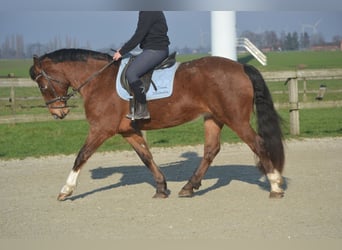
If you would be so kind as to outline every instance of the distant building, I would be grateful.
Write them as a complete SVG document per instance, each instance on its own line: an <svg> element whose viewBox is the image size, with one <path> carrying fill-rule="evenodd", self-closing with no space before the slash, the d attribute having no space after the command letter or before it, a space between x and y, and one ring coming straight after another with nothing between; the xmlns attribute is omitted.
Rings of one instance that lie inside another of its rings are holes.
<svg viewBox="0 0 342 250"><path fill-rule="evenodd" d="M342 51L342 42L341 40L339 45L337 44L332 44L326 43L325 45L321 45L311 46L310 50L315 51Z"/></svg>

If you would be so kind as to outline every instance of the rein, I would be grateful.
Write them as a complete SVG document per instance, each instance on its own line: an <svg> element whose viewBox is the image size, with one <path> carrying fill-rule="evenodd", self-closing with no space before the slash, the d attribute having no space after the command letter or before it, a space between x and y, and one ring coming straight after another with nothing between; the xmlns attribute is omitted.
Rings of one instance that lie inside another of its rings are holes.
<svg viewBox="0 0 342 250"><path fill-rule="evenodd" d="M54 81L60 84L61 84L61 81L58 80L53 78L50 76L43 70L41 72L35 79L36 80L42 76L48 81L49 87L50 85L55 96L56 97L50 100L45 103L46 105L50 105L51 104L59 101L66 102L73 96L78 92L85 86L89 83L111 65L116 61L112 60L104 66L98 71L94 73L85 80L81 85L76 88L73 88L72 92L71 92L66 95L62 96L58 96L50 81ZM57 107L55 108L59 108L61 107Z"/></svg>

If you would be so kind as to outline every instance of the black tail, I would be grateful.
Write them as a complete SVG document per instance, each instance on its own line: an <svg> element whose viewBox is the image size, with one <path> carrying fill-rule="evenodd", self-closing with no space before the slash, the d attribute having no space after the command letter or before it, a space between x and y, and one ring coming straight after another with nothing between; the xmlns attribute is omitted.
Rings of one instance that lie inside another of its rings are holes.
<svg viewBox="0 0 342 250"><path fill-rule="evenodd" d="M252 66L248 65L244 65L244 71L249 77L253 84L254 94L254 101L256 108L258 131L259 136L263 139L263 145L266 152L272 162L274 167L281 173L283 169L285 160L283 142L283 136L281 128L281 119L275 109L270 92L262 76L258 70Z"/></svg>

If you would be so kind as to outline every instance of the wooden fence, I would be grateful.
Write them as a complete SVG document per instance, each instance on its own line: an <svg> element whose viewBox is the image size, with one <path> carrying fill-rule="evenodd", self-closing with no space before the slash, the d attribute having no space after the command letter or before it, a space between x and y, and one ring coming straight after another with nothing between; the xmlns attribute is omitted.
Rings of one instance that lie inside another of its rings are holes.
<svg viewBox="0 0 342 250"><path fill-rule="evenodd" d="M305 97L307 90L307 80L323 80L342 79L342 69L319 69L317 70L306 70L288 71L268 72L264 72L263 76L267 82L271 82L282 81L288 84L289 100L290 126L290 131L291 135L299 135L300 133L299 112L300 108L305 108L300 104L299 100L298 81L301 80L303 81L303 92ZM342 106L342 101L337 101L328 103L333 107L338 107Z"/></svg>
<svg viewBox="0 0 342 250"><path fill-rule="evenodd" d="M342 69L320 69L316 70L305 70L289 71L267 72L261 73L267 82L286 82L288 86L289 100L288 104L281 104L275 103L276 108L283 108L285 107L289 109L290 117L290 133L293 135L300 135L299 112L300 108L331 107L342 107L342 99L337 101L324 102L324 104L319 103L319 105L312 103L300 103L299 101L298 80L303 81L303 91L304 99L307 92L307 80L321 80L342 79ZM0 81L0 87L11 87L11 96L12 104L15 105L15 87L29 87L36 86L36 83L29 79L3 78ZM51 120L51 115L18 115L14 114L10 116L0 116L0 123L14 123L23 122L42 121ZM84 115L76 114L67 115L69 120L75 120L84 119ZM342 90L342 83L341 88Z"/></svg>

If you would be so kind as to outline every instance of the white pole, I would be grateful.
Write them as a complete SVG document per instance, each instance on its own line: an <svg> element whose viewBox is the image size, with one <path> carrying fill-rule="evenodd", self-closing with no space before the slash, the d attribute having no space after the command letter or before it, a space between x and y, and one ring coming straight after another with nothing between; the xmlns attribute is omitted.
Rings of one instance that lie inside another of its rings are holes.
<svg viewBox="0 0 342 250"><path fill-rule="evenodd" d="M215 56L219 56L228 58L237 61L236 42L236 19L234 11L211 11L211 33L212 55Z"/></svg>

